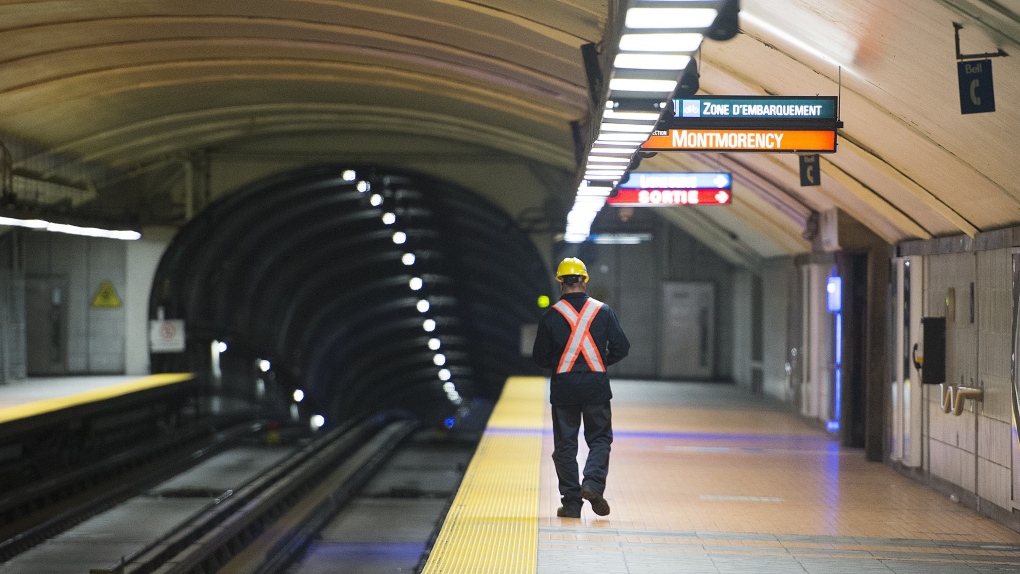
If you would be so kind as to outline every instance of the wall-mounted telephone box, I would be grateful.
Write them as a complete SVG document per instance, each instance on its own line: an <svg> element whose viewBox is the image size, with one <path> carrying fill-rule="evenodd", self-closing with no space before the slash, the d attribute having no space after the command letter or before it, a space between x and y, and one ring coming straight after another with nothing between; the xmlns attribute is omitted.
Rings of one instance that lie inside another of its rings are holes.
<svg viewBox="0 0 1020 574"><path fill-rule="evenodd" d="M946 317L927 317L921 319L923 336L923 365L921 371L921 384L941 384L946 382Z"/></svg>

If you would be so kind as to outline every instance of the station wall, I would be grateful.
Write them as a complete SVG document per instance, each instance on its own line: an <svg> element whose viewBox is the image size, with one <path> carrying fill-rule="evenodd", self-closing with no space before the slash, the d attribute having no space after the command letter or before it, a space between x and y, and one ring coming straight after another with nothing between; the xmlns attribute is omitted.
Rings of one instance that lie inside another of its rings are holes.
<svg viewBox="0 0 1020 574"><path fill-rule="evenodd" d="M1017 468L1017 437L1013 419L1014 383L1013 377L1014 323L1017 310L1014 298L1014 255L1009 247L981 250L972 248L957 252L925 254L915 245L906 256L895 259L892 264L899 272L897 301L905 300L902 276L912 267L922 266L923 292L921 310L905 338L906 343L898 347L894 362L909 361L908 377L901 376L894 386L910 380L919 392L898 394L903 398L893 403L890 460L926 478L942 490L959 491L972 500L974 506L1009 523L1013 510L1017 506L1014 481ZM919 386L920 373L912 366L911 342L918 342L921 358L926 354L919 317L944 317L946 321L946 383L981 389L984 395L980 401L966 400L960 417L944 412L940 385ZM921 457L912 457L908 448L899 448L899 443L912 434L919 434Z"/></svg>
<svg viewBox="0 0 1020 574"><path fill-rule="evenodd" d="M12 231L0 236L0 348L0 382L33 376L111 374L148 374L148 300L155 268L171 236L172 230L146 230L142 241L131 242L28 231Z"/></svg>

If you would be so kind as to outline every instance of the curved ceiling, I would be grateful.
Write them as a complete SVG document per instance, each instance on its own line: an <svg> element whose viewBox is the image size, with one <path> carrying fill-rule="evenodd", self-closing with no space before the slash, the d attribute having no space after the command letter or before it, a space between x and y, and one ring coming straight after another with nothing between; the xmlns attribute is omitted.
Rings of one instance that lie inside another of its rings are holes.
<svg viewBox="0 0 1020 574"><path fill-rule="evenodd" d="M410 168L468 186L514 215L540 209L554 225L562 225L563 205L570 205L578 177L578 144L593 114L581 47L600 43L607 62L626 0L464 0L112 1L35 0L2 3L0 18L0 131L36 143L39 151L16 155L15 168L27 168L45 153L98 164L119 173L120 185L96 190L101 200L124 203L126 212L161 205L152 198L166 185L164 176L131 179L134 170L202 152L213 159L247 157L250 179L290 166L337 160ZM823 186L800 188L795 155L741 154L660 154L640 166L647 171L723 169L735 173L735 203L723 208L661 211L662 216L711 245L727 237L739 263L811 250L803 229L815 213L839 207L887 241L984 231L1020 223L1020 143L1020 5L1014 0L742 0L740 34L728 42L704 42L700 60L702 94L842 95L839 153L822 156ZM1005 51L1012 55L994 60L997 111L963 116L959 108L953 23L961 24L961 48L966 53ZM246 180L236 173L208 195L214 198Z"/></svg>

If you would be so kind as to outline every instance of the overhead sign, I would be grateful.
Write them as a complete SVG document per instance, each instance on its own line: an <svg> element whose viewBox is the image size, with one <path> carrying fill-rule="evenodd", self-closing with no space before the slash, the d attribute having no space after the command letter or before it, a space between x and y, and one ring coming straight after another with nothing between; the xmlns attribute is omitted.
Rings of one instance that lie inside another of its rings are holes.
<svg viewBox="0 0 1020 574"><path fill-rule="evenodd" d="M808 154L799 156L800 174L801 186L820 186L820 159L818 154Z"/></svg>
<svg viewBox="0 0 1020 574"><path fill-rule="evenodd" d="M620 184L616 195L607 199L607 204L622 207L645 207L691 205L715 205L731 203L732 196L731 191L732 179L729 173L668 173L636 172L630 174L629 179Z"/></svg>
<svg viewBox="0 0 1020 574"><path fill-rule="evenodd" d="M799 96L704 96L697 98L676 98L671 101L673 114L661 122L642 148L651 151L742 151L765 152L834 152L836 148L836 131L841 125L837 117L838 99L832 96L803 97Z"/></svg>
<svg viewBox="0 0 1020 574"><path fill-rule="evenodd" d="M99 288L93 298L92 303L92 307L97 308L118 308L122 306L122 302L115 289L111 281L107 280L101 283Z"/></svg>
<svg viewBox="0 0 1020 574"><path fill-rule="evenodd" d="M836 130L758 130L736 129L671 129L666 131L655 131L642 146L642 149L652 151L748 151L771 152L834 152L836 148Z"/></svg>
<svg viewBox="0 0 1020 574"><path fill-rule="evenodd" d="M778 97L769 96L747 97L721 96L704 96L699 98L689 99L673 99L674 117L690 119L735 118L743 119L752 118L783 119L836 119L836 97Z"/></svg>
<svg viewBox="0 0 1020 574"><path fill-rule="evenodd" d="M993 85L992 64L990 59L976 61L964 61L958 62L958 73L961 109L962 114L982 113L995 111L994 89Z"/></svg>
<svg viewBox="0 0 1020 574"><path fill-rule="evenodd" d="M182 320L152 320L150 323L150 349L152 353L162 353L183 352L185 349L185 322Z"/></svg>

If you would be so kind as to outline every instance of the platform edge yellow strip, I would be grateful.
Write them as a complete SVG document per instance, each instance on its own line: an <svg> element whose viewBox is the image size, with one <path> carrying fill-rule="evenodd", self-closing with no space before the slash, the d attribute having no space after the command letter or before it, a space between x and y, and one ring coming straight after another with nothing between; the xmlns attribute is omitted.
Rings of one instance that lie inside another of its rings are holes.
<svg viewBox="0 0 1020 574"><path fill-rule="evenodd" d="M532 574L537 570L537 552L540 467L546 379L539 377L511 377L506 383L431 552L422 574L487 573L509 573Z"/></svg>
<svg viewBox="0 0 1020 574"><path fill-rule="evenodd" d="M81 405L108 399L131 393L182 382L194 378L194 373L171 373L154 375L137 380L56 398L42 400L6 408L0 409L0 423L4 423L31 417Z"/></svg>

